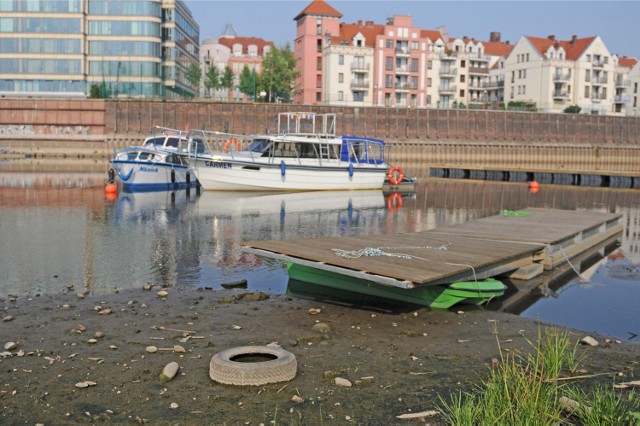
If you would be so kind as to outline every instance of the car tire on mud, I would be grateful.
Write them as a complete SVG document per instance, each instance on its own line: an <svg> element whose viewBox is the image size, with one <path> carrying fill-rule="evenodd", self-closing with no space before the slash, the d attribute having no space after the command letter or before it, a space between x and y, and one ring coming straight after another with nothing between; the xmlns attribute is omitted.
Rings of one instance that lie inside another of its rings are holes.
<svg viewBox="0 0 640 426"><path fill-rule="evenodd" d="M227 349L216 354L211 358L209 373L211 379L219 383L246 386L255 386L292 380L295 376L297 371L297 362L295 357L292 353L278 347L264 346L244 346ZM254 358L257 362L251 362Z"/></svg>

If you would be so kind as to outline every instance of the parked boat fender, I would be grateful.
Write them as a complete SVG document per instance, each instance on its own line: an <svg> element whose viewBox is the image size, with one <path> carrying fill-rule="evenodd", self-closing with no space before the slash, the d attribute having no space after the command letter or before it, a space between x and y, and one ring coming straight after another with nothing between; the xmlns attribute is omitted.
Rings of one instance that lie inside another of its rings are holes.
<svg viewBox="0 0 640 426"><path fill-rule="evenodd" d="M281 161L280 170L281 168L281 176L283 176L284 177L286 173L286 165L284 161Z"/></svg>
<svg viewBox="0 0 640 426"><path fill-rule="evenodd" d="M354 174L354 168L353 163L349 163L349 177L352 178Z"/></svg>
<svg viewBox="0 0 640 426"><path fill-rule="evenodd" d="M387 200L387 206L390 211L395 211L403 207L403 199L400 193L395 192L390 195L389 196Z"/></svg>
<svg viewBox="0 0 640 426"><path fill-rule="evenodd" d="M175 170L173 169L171 169L171 182L174 183L175 183Z"/></svg>
<svg viewBox="0 0 640 426"><path fill-rule="evenodd" d="M394 166L389 170L388 174L388 178L389 182L393 185L397 185L401 183L402 182L404 177L404 173L402 169L398 166Z"/></svg>
<svg viewBox="0 0 640 426"><path fill-rule="evenodd" d="M114 183L115 181L115 172L113 168L110 168L108 172L108 182L110 183Z"/></svg>
<svg viewBox="0 0 640 426"><path fill-rule="evenodd" d="M188 170L186 173L186 184L190 186L191 180L190 172Z"/></svg>
<svg viewBox="0 0 640 426"><path fill-rule="evenodd" d="M224 151L229 153L229 149L235 146L237 152L241 150L241 142L237 139L233 138L229 138L225 143L224 146Z"/></svg>

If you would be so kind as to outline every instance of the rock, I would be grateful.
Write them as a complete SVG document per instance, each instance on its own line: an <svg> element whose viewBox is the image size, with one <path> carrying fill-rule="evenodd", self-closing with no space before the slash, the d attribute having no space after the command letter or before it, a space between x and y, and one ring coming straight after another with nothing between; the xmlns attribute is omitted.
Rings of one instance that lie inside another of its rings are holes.
<svg viewBox="0 0 640 426"><path fill-rule="evenodd" d="M185 348L179 345L174 345L174 352L179 353L186 353L186 352Z"/></svg>
<svg viewBox="0 0 640 426"><path fill-rule="evenodd" d="M168 292L164 290L161 290L157 292L157 295L161 298L165 298L167 297L169 293Z"/></svg>
<svg viewBox="0 0 640 426"><path fill-rule="evenodd" d="M3 318L3 322L8 322L13 320L14 318L13 316L9 315Z"/></svg>
<svg viewBox="0 0 640 426"><path fill-rule="evenodd" d="M78 333L82 333L86 331L86 327L80 324L75 327L74 331Z"/></svg>
<svg viewBox="0 0 640 426"><path fill-rule="evenodd" d="M94 338L90 339L87 342L87 343L92 344L93 344L97 343L97 339L92 339Z"/></svg>
<svg viewBox="0 0 640 426"><path fill-rule="evenodd" d="M170 408L172 409L176 409L180 406L177 403L173 402L170 404Z"/></svg>
<svg viewBox="0 0 640 426"><path fill-rule="evenodd" d="M76 297L81 300L82 299L86 298L85 297L84 293L79 292L79 293L76 294Z"/></svg>
<svg viewBox="0 0 640 426"><path fill-rule="evenodd" d="M331 327L326 323L320 322L313 324L312 330L315 331L322 333L327 333L331 331Z"/></svg>
<svg viewBox="0 0 640 426"><path fill-rule="evenodd" d="M334 380L334 383L339 386L347 387L351 387L352 385L352 383L348 380L340 377L336 377Z"/></svg>
<svg viewBox="0 0 640 426"><path fill-rule="evenodd" d="M17 348L17 344L14 342L10 341L10 342L5 343L4 348L6 350L13 350Z"/></svg>
<svg viewBox="0 0 640 426"><path fill-rule="evenodd" d="M179 369L179 366L177 362L172 362L168 364L164 367L164 368L160 375L160 381L164 383L171 381L176 375Z"/></svg>
<svg viewBox="0 0 640 426"><path fill-rule="evenodd" d="M151 290L152 286L152 284L148 283L147 283L143 285L143 289L147 291Z"/></svg>
<svg viewBox="0 0 640 426"><path fill-rule="evenodd" d="M146 352L151 353L156 353L158 350L158 348L154 346L150 346L146 347Z"/></svg>
<svg viewBox="0 0 640 426"><path fill-rule="evenodd" d="M598 341L593 338L589 336L586 336L580 340L580 343L591 346L596 346L598 345Z"/></svg>
<svg viewBox="0 0 640 426"><path fill-rule="evenodd" d="M79 382L75 384L75 387L80 388L86 388L92 386L96 386L97 384L96 382L90 381L82 381L84 382Z"/></svg>
<svg viewBox="0 0 640 426"><path fill-rule="evenodd" d="M104 315L108 315L112 313L112 309L108 308L106 308L99 311L98 314Z"/></svg>
<svg viewBox="0 0 640 426"><path fill-rule="evenodd" d="M304 399L297 395L293 395L293 398L292 396L291 401L297 404L304 402Z"/></svg>
<svg viewBox="0 0 640 426"><path fill-rule="evenodd" d="M104 337L104 333L100 332L96 332L95 334L95 338L102 338Z"/></svg>
<svg viewBox="0 0 640 426"><path fill-rule="evenodd" d="M242 298L243 300L250 301L259 301L269 299L269 295L263 292L254 292L250 293L245 293L241 295L238 296L238 299Z"/></svg>
<svg viewBox="0 0 640 426"><path fill-rule="evenodd" d="M111 345L110 344L109 349L113 350L117 350L118 349L116 345Z"/></svg>
<svg viewBox="0 0 640 426"><path fill-rule="evenodd" d="M316 315L320 313L321 311L321 309L311 308L308 310L308 314L311 315Z"/></svg>

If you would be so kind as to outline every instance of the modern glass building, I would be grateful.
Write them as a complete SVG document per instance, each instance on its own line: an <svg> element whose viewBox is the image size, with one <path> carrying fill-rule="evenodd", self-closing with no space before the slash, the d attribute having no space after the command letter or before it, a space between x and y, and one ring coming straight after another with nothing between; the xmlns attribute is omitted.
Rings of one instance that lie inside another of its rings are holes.
<svg viewBox="0 0 640 426"><path fill-rule="evenodd" d="M129 97L190 98L197 94L197 87L190 84L187 78L187 71L191 63L199 64L199 26L182 0L0 0L0 95L8 96Z"/></svg>

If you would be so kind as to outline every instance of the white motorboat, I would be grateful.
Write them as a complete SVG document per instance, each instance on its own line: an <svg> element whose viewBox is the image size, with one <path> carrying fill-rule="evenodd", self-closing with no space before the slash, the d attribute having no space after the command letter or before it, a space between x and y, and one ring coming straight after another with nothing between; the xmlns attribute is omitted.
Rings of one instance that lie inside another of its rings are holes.
<svg viewBox="0 0 640 426"><path fill-rule="evenodd" d="M187 156L190 166L204 190L278 191L349 190L381 189L390 166L385 161L385 143L381 140L367 137L347 136L336 136L335 131L336 114L296 113L280 113L278 117L278 133L250 137L200 130L191 130L188 137L207 142L212 138L223 148L218 150L202 149L195 143L189 144Z"/></svg>
<svg viewBox="0 0 640 426"><path fill-rule="evenodd" d="M184 188L194 186L198 183L190 171L186 158L173 152L144 147L129 147L117 152L111 162L112 168L109 172L109 177L111 181L117 180L125 190L133 191L138 190L150 190Z"/></svg>

